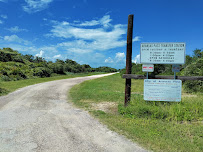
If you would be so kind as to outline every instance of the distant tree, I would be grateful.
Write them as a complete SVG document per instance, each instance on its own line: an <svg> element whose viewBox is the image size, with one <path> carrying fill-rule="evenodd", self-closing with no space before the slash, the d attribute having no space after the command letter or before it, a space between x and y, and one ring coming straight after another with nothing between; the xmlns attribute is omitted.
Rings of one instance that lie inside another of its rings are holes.
<svg viewBox="0 0 203 152"><path fill-rule="evenodd" d="M34 56L32 55L24 55L23 58L31 62L34 62Z"/></svg>
<svg viewBox="0 0 203 152"><path fill-rule="evenodd" d="M202 58L203 56L203 51L201 49L197 49L193 51L194 55L194 57L198 58Z"/></svg>
<svg viewBox="0 0 203 152"><path fill-rule="evenodd" d="M36 56L34 60L35 63L46 62L46 60L44 58Z"/></svg>
<svg viewBox="0 0 203 152"><path fill-rule="evenodd" d="M57 58L55 63L58 64L60 64L64 65L66 63L62 60L58 59Z"/></svg>
<svg viewBox="0 0 203 152"><path fill-rule="evenodd" d="M77 62L69 59L65 59L67 60L65 62L68 64L75 65L79 64Z"/></svg>
<svg viewBox="0 0 203 152"><path fill-rule="evenodd" d="M185 66L186 66L192 63L193 58L191 56L187 55L186 56L186 61Z"/></svg>
<svg viewBox="0 0 203 152"><path fill-rule="evenodd" d="M189 76L203 76L203 51L199 49L197 49L193 51L194 54L191 60L191 57L186 57L186 64L187 64L184 70L184 75ZM197 81L185 81L184 84L184 88L189 92L203 92L203 81L199 81L195 80ZM187 62L187 58L189 59L188 64Z"/></svg>

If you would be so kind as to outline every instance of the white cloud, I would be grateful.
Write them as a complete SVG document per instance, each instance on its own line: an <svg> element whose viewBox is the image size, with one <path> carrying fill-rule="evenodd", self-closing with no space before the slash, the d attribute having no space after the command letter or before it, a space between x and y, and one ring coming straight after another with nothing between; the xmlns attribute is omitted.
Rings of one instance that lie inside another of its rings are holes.
<svg viewBox="0 0 203 152"><path fill-rule="evenodd" d="M8 18L7 15L1 14L3 15L0 15L1 18L6 19Z"/></svg>
<svg viewBox="0 0 203 152"><path fill-rule="evenodd" d="M44 53L45 52L41 50L40 53L35 55L37 57L42 57Z"/></svg>
<svg viewBox="0 0 203 152"><path fill-rule="evenodd" d="M132 60L133 63L140 64L140 54L138 55L133 59L135 60Z"/></svg>
<svg viewBox="0 0 203 152"><path fill-rule="evenodd" d="M125 61L125 55L123 51L123 53L119 52L117 54L116 52L115 60L116 58L116 62Z"/></svg>
<svg viewBox="0 0 203 152"><path fill-rule="evenodd" d="M21 38L16 35L13 35L9 36L4 36L4 40L9 42L13 42L22 43L26 45L31 43L30 42Z"/></svg>
<svg viewBox="0 0 203 152"><path fill-rule="evenodd" d="M105 64L106 62L107 66L115 67L116 68L120 68L125 66L125 61L126 61L125 57L125 53L123 52L118 52L114 55L116 56L112 59L113 58L109 57L106 59L105 60Z"/></svg>
<svg viewBox="0 0 203 152"><path fill-rule="evenodd" d="M111 23L112 19L110 19L110 15L105 15L100 21L101 24L105 27L109 27L110 25L110 21Z"/></svg>
<svg viewBox="0 0 203 152"><path fill-rule="evenodd" d="M78 48L68 48L70 49L66 49L69 51L81 54L93 52L91 50Z"/></svg>
<svg viewBox="0 0 203 152"><path fill-rule="evenodd" d="M24 40L20 38L16 35L12 35L10 36L4 36L4 40L6 41L13 42L19 42L19 43L23 41Z"/></svg>
<svg viewBox="0 0 203 152"><path fill-rule="evenodd" d="M52 53L58 53L58 50L56 46L43 46L45 47L38 48L41 50Z"/></svg>
<svg viewBox="0 0 203 152"><path fill-rule="evenodd" d="M21 29L17 26L13 27L6 29L13 33L22 32L23 31L27 32L29 30L25 29Z"/></svg>
<svg viewBox="0 0 203 152"><path fill-rule="evenodd" d="M86 21L78 25L81 26L92 26L99 25L99 21L95 20L91 20L93 21Z"/></svg>
<svg viewBox="0 0 203 152"><path fill-rule="evenodd" d="M113 59L110 57L106 59L105 58L105 63L113 63Z"/></svg>
<svg viewBox="0 0 203 152"><path fill-rule="evenodd" d="M91 26L102 25L103 27L107 27L111 26L110 21L111 23L112 19L110 19L110 15L106 15L101 18L102 19L96 20L86 21L81 23L80 22L81 21L74 21L75 23L79 23L81 24L75 24L75 26Z"/></svg>
<svg viewBox="0 0 203 152"><path fill-rule="evenodd" d="M7 19L7 15L2 14L1 16L0 14L0 18L5 19L3 20ZM5 22L1 20L0 19L0 24L3 24ZM3 2L3 1L2 0L2 2Z"/></svg>
<svg viewBox="0 0 203 152"><path fill-rule="evenodd" d="M125 62L125 53L123 52L117 52L114 59L113 60L110 56L109 58L105 59L105 63L116 63L120 62L121 63Z"/></svg>
<svg viewBox="0 0 203 152"><path fill-rule="evenodd" d="M38 12L43 10L47 8L48 6L53 0L25 0L25 1L27 4L23 6L23 9L25 12L32 13Z"/></svg>
<svg viewBox="0 0 203 152"><path fill-rule="evenodd" d="M133 42L140 41L141 36L140 38L140 36L137 36L133 38Z"/></svg>
<svg viewBox="0 0 203 152"><path fill-rule="evenodd" d="M126 27L127 26L118 24L119 25L111 25L111 29L106 30L105 28L84 28L80 26L83 25L94 25L98 24L107 26L111 20L109 16L106 17L106 16L101 19L97 21L95 20L79 23L77 22L71 23L64 21L62 22L52 21L53 27L50 32L47 36L64 38L65 39L69 39L66 41L58 44L59 47L63 47L63 49L74 51L78 53L90 52L95 51L102 51L119 47L122 47L126 45L126 40L122 40L122 36L127 33L126 32ZM101 24L100 20L102 20Z"/></svg>
<svg viewBox="0 0 203 152"><path fill-rule="evenodd" d="M59 55L55 55L52 57L56 59L57 58L61 58L62 57L61 54L57 54Z"/></svg>

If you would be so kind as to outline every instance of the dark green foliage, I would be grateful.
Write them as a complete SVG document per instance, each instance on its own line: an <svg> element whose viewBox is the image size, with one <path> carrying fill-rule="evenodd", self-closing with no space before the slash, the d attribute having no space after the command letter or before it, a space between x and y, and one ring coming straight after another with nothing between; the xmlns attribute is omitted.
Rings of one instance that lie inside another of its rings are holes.
<svg viewBox="0 0 203 152"><path fill-rule="evenodd" d="M117 72L117 70L116 69L104 66L103 67L99 67L94 70L97 72L107 72L108 73L113 72Z"/></svg>
<svg viewBox="0 0 203 152"><path fill-rule="evenodd" d="M200 58L196 58L195 61L194 61L185 68L184 73L187 76L203 76L203 59L202 57ZM200 81L195 80L197 81L188 81L184 82L184 86L185 90L187 90L189 92L203 92L203 81L198 80Z"/></svg>
<svg viewBox="0 0 203 152"><path fill-rule="evenodd" d="M197 58L202 58L203 56L203 51L201 49L198 49L194 50L193 54L194 52L194 57Z"/></svg>
<svg viewBox="0 0 203 152"><path fill-rule="evenodd" d="M187 55L186 56L186 61L185 66L186 66L192 63L193 58L191 56Z"/></svg>
<svg viewBox="0 0 203 152"><path fill-rule="evenodd" d="M42 77L40 78L45 77L50 77L52 72L49 68L39 67L38 67L34 69L33 72L33 76Z"/></svg>
<svg viewBox="0 0 203 152"><path fill-rule="evenodd" d="M10 48L2 48L4 49L0 49L0 80L4 81L8 81L26 79L36 77L49 77L53 75L61 74L65 75L67 73L76 73L97 72L114 72L118 70L111 68L107 67L91 68L90 66L86 64L82 65L79 64L75 61L68 59L64 61L62 60L57 59L55 63L51 61L46 61L44 58L40 57L35 57L32 55L23 55L15 51Z"/></svg>

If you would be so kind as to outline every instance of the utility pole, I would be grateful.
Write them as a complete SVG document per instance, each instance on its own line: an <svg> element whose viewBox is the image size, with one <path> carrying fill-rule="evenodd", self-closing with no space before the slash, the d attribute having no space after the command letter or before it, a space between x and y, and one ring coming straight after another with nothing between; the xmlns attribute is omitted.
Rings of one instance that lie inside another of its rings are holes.
<svg viewBox="0 0 203 152"><path fill-rule="evenodd" d="M133 20L134 14L133 16L132 14L128 16L128 24L127 39L127 46L126 61L126 74L131 74L132 64L132 45L133 29ZM131 91L131 79L126 79L125 88L125 101L124 105L127 106L130 101Z"/></svg>

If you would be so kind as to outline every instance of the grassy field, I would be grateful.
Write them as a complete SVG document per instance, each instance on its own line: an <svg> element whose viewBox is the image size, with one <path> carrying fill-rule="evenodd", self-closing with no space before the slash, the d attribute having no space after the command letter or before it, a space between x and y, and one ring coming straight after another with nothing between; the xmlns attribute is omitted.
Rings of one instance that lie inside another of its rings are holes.
<svg viewBox="0 0 203 152"><path fill-rule="evenodd" d="M16 90L17 89L31 85L44 82L57 80L70 78L79 77L94 75L99 74L103 74L103 72L94 72L90 73L84 73L74 74L70 73L66 75L62 75L51 77L42 78L30 79L15 81L4 81L0 82L0 96L3 95L5 95Z"/></svg>
<svg viewBox="0 0 203 152"><path fill-rule="evenodd" d="M194 152L203 152L203 94L186 94L183 89L182 96L182 100L180 103L164 102L147 102L143 100L143 80L132 80L132 93L130 105L126 108L123 106L124 98L124 89L125 80L121 78L119 74L118 74L98 79L87 81L72 88L69 95L74 103L78 106L87 110L111 129L126 136L147 149L155 151L174 152L178 151L187 152L193 151Z"/></svg>

